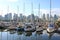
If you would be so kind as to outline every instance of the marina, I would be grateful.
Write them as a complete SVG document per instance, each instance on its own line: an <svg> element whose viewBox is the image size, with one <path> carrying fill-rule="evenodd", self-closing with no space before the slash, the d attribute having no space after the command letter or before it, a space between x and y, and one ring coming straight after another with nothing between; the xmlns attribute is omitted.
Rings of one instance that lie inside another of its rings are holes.
<svg viewBox="0 0 60 40"><path fill-rule="evenodd" d="M14 23L10 24L12 23L6 24L8 22L4 23L3 23L5 25L2 25L4 26L0 25L0 30L3 29L4 29L4 31L12 30L23 31L29 31L34 32L32 31L40 32L44 30L48 30L46 31L49 32L53 32L57 31L60 32L60 27L59 26L60 24L55 23L54 25L54 23L50 23L42 25L41 23L36 25L31 23L24 23L20 24L20 22L18 23ZM59 22L58 20L57 22ZM1 24L2 24L2 23L0 23ZM10 26L7 26L8 25ZM44 28L45 28L46 29L44 29Z"/></svg>
<svg viewBox="0 0 60 40"><path fill-rule="evenodd" d="M59 0L55 1L57 0L7 0L3 1L5 0L2 1L0 0L0 7L1 5L0 10L0 40L60 40L60 4L59 6L60 1Z"/></svg>

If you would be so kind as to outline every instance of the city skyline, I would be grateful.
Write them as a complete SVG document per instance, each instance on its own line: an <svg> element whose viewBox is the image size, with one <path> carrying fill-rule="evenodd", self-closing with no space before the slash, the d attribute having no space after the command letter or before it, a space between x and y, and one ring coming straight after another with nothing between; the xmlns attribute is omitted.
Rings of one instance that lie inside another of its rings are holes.
<svg viewBox="0 0 60 40"><path fill-rule="evenodd" d="M8 8L9 10L9 12L13 14L13 13L17 13L18 9L17 8L18 5L19 9L19 14L22 13L23 14L24 12L24 15L29 15L33 12L31 12L32 10L31 1L33 4L33 11L35 15L38 15L38 7L40 2L40 11L41 15L40 13L41 16L44 12L45 14L49 13L50 9L49 11L50 7L50 0L0 0L0 15L4 15L3 16L8 13ZM59 9L60 11L60 5L58 5L60 0L52 0L51 3L52 10L52 14L55 14L60 15L59 13L60 13ZM24 5L25 2L25 12L23 11Z"/></svg>
<svg viewBox="0 0 60 40"><path fill-rule="evenodd" d="M34 17L32 18L36 17L37 19L37 17L43 19L41 18L46 19L47 18L48 20L51 16L51 18L57 18L58 17L59 19L60 16L59 16L55 14L54 15L54 16L48 14L44 14L40 16L42 17L32 14L28 15L28 16L21 14L20 13L18 17L18 13L17 15L15 12L13 16L12 13L8 13L8 14L3 15L5 16L0 15L0 19L10 19L8 20L13 19L18 19L22 18L20 19L25 18L29 18Z"/></svg>

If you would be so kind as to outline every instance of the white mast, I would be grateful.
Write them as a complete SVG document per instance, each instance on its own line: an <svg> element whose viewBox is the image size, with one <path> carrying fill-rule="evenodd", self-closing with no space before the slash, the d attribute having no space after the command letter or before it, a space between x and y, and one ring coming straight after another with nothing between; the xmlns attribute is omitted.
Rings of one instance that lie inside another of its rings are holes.
<svg viewBox="0 0 60 40"><path fill-rule="evenodd" d="M8 4L7 11L7 15L9 12L9 6ZM8 15L8 17L9 17L9 16ZM9 19L8 18L8 20L9 20Z"/></svg>
<svg viewBox="0 0 60 40"><path fill-rule="evenodd" d="M33 13L33 2L31 2L32 10L32 15Z"/></svg>
<svg viewBox="0 0 60 40"><path fill-rule="evenodd" d="M31 10L31 23L35 23L34 22L32 18L33 10L33 2L31 2L32 9Z"/></svg>
<svg viewBox="0 0 60 40"><path fill-rule="evenodd" d="M52 21L51 18L51 0L50 1L50 23Z"/></svg>
<svg viewBox="0 0 60 40"><path fill-rule="evenodd" d="M19 6L17 4L17 16L19 16ZM17 23L19 19L17 17Z"/></svg>
<svg viewBox="0 0 60 40"><path fill-rule="evenodd" d="M23 2L23 14L25 14L25 2ZM23 21L24 22L25 22L24 18Z"/></svg>
<svg viewBox="0 0 60 40"><path fill-rule="evenodd" d="M39 16L38 22L40 22L40 4L39 2L38 9L38 18Z"/></svg>
<svg viewBox="0 0 60 40"><path fill-rule="evenodd" d="M25 15L25 1L23 4L23 12Z"/></svg>
<svg viewBox="0 0 60 40"><path fill-rule="evenodd" d="M9 4L8 6L7 13L9 13Z"/></svg>

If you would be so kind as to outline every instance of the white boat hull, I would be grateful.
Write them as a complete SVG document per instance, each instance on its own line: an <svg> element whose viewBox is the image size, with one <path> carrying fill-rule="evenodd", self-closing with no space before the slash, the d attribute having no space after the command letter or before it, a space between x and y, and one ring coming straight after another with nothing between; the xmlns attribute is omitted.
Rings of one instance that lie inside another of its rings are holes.
<svg viewBox="0 0 60 40"><path fill-rule="evenodd" d="M58 28L58 31L60 31L60 28Z"/></svg>
<svg viewBox="0 0 60 40"><path fill-rule="evenodd" d="M34 29L30 28L28 28L23 30L27 31L34 31Z"/></svg>
<svg viewBox="0 0 60 40"><path fill-rule="evenodd" d="M25 24L24 32L25 31L35 31L35 26L33 24L29 23L27 24Z"/></svg>
<svg viewBox="0 0 60 40"><path fill-rule="evenodd" d="M39 30L39 32L43 31L43 28L38 26L36 28L37 33Z"/></svg>
<svg viewBox="0 0 60 40"><path fill-rule="evenodd" d="M50 27L48 27L47 30L47 32L54 32L55 31L54 28Z"/></svg>

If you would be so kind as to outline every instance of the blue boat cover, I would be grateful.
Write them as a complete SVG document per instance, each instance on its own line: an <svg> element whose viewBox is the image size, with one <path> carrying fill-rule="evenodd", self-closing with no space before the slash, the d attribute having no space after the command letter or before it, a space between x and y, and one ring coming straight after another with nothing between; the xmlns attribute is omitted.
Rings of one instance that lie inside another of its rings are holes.
<svg viewBox="0 0 60 40"><path fill-rule="evenodd" d="M51 23L47 26L50 27L54 27L54 24L51 24Z"/></svg>

